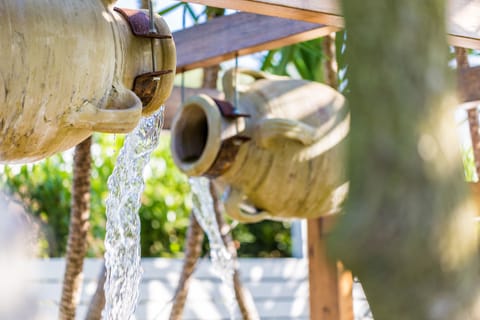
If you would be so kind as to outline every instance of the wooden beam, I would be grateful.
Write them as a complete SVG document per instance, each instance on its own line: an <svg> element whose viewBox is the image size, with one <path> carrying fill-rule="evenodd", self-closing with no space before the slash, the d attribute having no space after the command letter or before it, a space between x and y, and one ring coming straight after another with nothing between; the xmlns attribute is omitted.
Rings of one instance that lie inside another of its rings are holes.
<svg viewBox="0 0 480 320"><path fill-rule="evenodd" d="M310 320L354 320L354 314L353 316L352 273L344 269L342 264L330 259L327 252L326 241L327 234L337 219L336 215L323 217L307 220L308 255L309 261L309 281L310 303Z"/></svg>
<svg viewBox="0 0 480 320"><path fill-rule="evenodd" d="M341 13L340 5L338 0L227 0L182 0L186 2L196 3L216 7L226 8L267 15L324 24L339 28L344 27L344 23ZM448 7L447 21L448 27L448 37L450 44L457 46L476 49L480 49L480 0L448 0Z"/></svg>
<svg viewBox="0 0 480 320"><path fill-rule="evenodd" d="M215 7L238 10L248 12L284 18L310 22L315 23L325 24L337 27L344 27L343 19L338 1L334 0L227 0L182 0L182 2L188 2L201 4Z"/></svg>
<svg viewBox="0 0 480 320"><path fill-rule="evenodd" d="M480 0L448 0L448 13L447 18L449 38L450 44L461 47L476 49L480 49Z"/></svg>
<svg viewBox="0 0 480 320"><path fill-rule="evenodd" d="M334 27L305 22L247 13L239 13L231 15L224 16L190 28L173 33L177 49L177 73L196 68L210 66L234 58L236 54L245 55L264 50L269 50L324 36L338 29Z"/></svg>

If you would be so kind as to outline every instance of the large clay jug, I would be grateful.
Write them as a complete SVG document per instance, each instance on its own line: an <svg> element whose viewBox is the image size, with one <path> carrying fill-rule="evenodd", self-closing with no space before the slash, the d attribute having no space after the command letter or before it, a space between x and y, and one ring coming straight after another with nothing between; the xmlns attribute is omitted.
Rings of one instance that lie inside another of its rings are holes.
<svg viewBox="0 0 480 320"><path fill-rule="evenodd" d="M59 1L37 0L0 0L0 163L26 162L37 160L74 146L95 131L108 132L128 132L135 127L141 116L154 112L169 95L172 88L176 61L174 43L169 29L161 17L155 16L153 29L140 36L133 33L148 27L149 17L143 12L114 10L112 1L102 0L65 0ZM146 95L141 98L131 90L135 85L137 93L142 91ZM154 59L158 70L153 70Z"/></svg>
<svg viewBox="0 0 480 320"><path fill-rule="evenodd" d="M344 141L349 129L349 116L344 97L332 88L319 83L275 77L259 72L241 70L241 73L254 77L255 81L246 87L239 88L237 106L233 109L231 104L215 100L205 95L194 96L185 102L175 116L172 126L172 155L177 166L189 176L208 176L226 189L223 197L227 214L240 221L252 222L267 218L275 219L296 218L311 218L338 212L346 196L348 185L344 170ZM236 101L232 88L232 70L223 77L227 100Z"/></svg>

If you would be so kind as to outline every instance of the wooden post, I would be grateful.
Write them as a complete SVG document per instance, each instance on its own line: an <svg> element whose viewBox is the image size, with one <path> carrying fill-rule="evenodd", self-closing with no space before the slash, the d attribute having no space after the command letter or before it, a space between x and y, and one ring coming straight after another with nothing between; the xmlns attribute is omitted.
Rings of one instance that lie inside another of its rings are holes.
<svg viewBox="0 0 480 320"><path fill-rule="evenodd" d="M309 273L310 295L310 320L353 320L352 280L352 276L351 272L345 270L342 263L329 259L326 247L326 237L335 220L335 216L328 216L315 219L311 219L307 221L308 243Z"/></svg>
<svg viewBox="0 0 480 320"><path fill-rule="evenodd" d="M336 215L331 215L307 221L308 238L309 272L310 296L310 320L354 320L353 310L352 289L353 285L352 274L348 271L344 270L342 263L329 259L327 252L326 238L328 233L332 228L336 220ZM335 34L331 34L323 37L324 69L325 73L324 77L327 84L334 88L338 87L337 75L338 69L336 58L335 38Z"/></svg>

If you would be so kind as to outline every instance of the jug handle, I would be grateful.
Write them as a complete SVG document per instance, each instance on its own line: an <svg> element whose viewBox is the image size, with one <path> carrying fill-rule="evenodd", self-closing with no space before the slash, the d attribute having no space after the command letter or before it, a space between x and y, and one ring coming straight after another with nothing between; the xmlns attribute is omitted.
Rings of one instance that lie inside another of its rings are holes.
<svg viewBox="0 0 480 320"><path fill-rule="evenodd" d="M241 222L248 223L253 223L258 222L267 218L271 215L267 211L258 210L253 214L245 211L241 208L245 203L247 197L244 194L244 193L235 188L230 186L223 195L224 206L227 214L234 219Z"/></svg>
<svg viewBox="0 0 480 320"><path fill-rule="evenodd" d="M66 125L75 128L107 133L127 133L131 131L137 126L142 114L142 102L133 91L126 89L120 89L112 99L110 104L110 108L100 108L87 101L80 107L78 111L71 114L66 120Z"/></svg>
<svg viewBox="0 0 480 320"><path fill-rule="evenodd" d="M275 140L280 139L290 139L301 143L307 146L312 144L319 139L319 131L311 126L299 121L289 119L271 118L269 119L265 119L258 124L255 132L257 144L261 147L268 149L274 145Z"/></svg>
<svg viewBox="0 0 480 320"><path fill-rule="evenodd" d="M256 81L265 79L272 80L288 79L288 77L278 76L269 74L265 72L243 68L239 68L237 69L233 68L226 71L222 79L223 88L225 93L226 100L232 102L234 98L235 92L234 80L235 75L246 75L252 78ZM239 85L237 81L237 92L245 92L252 84L244 85Z"/></svg>
<svg viewBox="0 0 480 320"><path fill-rule="evenodd" d="M104 6L108 7L108 6L112 5L118 1L116 0L101 0L101 1L104 5Z"/></svg>

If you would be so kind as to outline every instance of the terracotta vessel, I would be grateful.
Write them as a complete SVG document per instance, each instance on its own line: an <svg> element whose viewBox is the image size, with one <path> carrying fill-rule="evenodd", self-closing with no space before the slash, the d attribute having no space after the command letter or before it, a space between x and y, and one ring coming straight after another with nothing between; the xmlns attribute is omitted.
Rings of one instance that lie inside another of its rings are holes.
<svg viewBox="0 0 480 320"><path fill-rule="evenodd" d="M137 11L116 11L113 7L113 1L99 0L65 0L52 2L47 0L0 0L0 42L2 46L0 53L0 162L6 163L35 161L78 144L94 131L118 133L127 132L134 128L142 115L147 115L159 108L172 89L176 61L174 43L169 29L161 17L154 16L154 29L145 32L150 20L147 14ZM153 70L153 53L156 61L156 70ZM146 34L135 35L136 30Z"/></svg>
<svg viewBox="0 0 480 320"><path fill-rule="evenodd" d="M349 116L344 97L332 88L318 83L270 76L263 73L241 70L243 74L251 75L256 80L249 85L239 88L238 104L235 109L227 103L215 100L205 95L194 96L185 102L175 116L172 126L172 152L175 164L189 176L209 176L225 189L223 197L227 214L240 221L251 222L263 219L310 218L338 212L346 196L348 185L344 170L344 141L349 129ZM224 86L227 100L234 102L235 94L232 85L232 70L224 78Z"/></svg>

